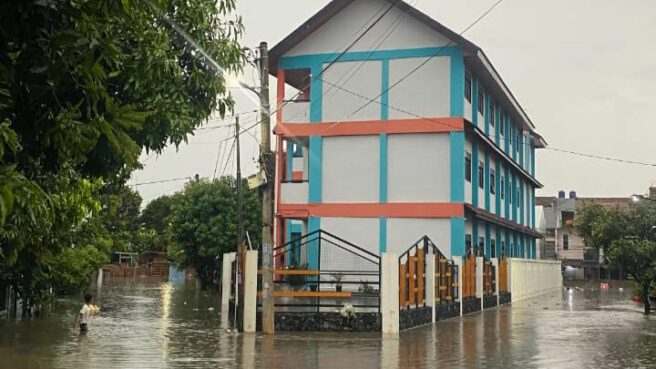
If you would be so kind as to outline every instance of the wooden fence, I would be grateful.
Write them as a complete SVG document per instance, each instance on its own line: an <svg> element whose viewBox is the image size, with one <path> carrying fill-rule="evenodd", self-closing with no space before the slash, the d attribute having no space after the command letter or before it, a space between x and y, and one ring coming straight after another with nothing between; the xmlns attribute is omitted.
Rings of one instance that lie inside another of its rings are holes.
<svg viewBox="0 0 656 369"><path fill-rule="evenodd" d="M455 301L458 297L458 267L450 260L446 259L446 257L440 253L435 254L436 276L437 280L435 285L436 289L435 294L436 303L446 303Z"/></svg>
<svg viewBox="0 0 656 369"><path fill-rule="evenodd" d="M492 261L488 259L483 259L483 296L493 296L496 291L496 272L495 267L492 263Z"/></svg>
<svg viewBox="0 0 656 369"><path fill-rule="evenodd" d="M504 256L503 258L499 259L499 271L498 292L500 293L504 293L508 292L508 288L507 283L508 285L507 270L507 260Z"/></svg>
<svg viewBox="0 0 656 369"><path fill-rule="evenodd" d="M413 247L399 257L400 262L399 269L399 305L401 309L406 309L416 307L425 306L425 288L426 284L425 275L425 251L423 247Z"/></svg>
<svg viewBox="0 0 656 369"><path fill-rule="evenodd" d="M476 297L476 256L471 252L464 260L463 275L462 298L472 298Z"/></svg>

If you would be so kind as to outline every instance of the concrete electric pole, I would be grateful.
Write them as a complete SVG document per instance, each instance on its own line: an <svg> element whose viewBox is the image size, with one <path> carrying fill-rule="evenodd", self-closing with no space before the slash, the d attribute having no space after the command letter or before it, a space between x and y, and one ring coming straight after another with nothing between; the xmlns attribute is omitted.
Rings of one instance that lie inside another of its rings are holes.
<svg viewBox="0 0 656 369"><path fill-rule="evenodd" d="M271 140L269 90L268 47L266 42L261 42L259 46L260 94L261 134L261 153L260 162L265 172L267 180L262 187L262 264L263 268L262 281L262 329L265 334L273 334L274 330L273 267L273 249L274 245L273 234L273 205L274 173L273 156L271 150Z"/></svg>

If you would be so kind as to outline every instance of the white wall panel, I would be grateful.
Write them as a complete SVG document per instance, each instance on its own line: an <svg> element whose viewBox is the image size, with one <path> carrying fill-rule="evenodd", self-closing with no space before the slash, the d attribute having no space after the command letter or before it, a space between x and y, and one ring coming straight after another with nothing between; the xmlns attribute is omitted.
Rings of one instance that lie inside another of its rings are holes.
<svg viewBox="0 0 656 369"><path fill-rule="evenodd" d="M443 254L448 258L451 256L451 223L450 219L432 219L410 218L388 218L387 222L387 248L388 252L403 253L414 243L426 234L438 247Z"/></svg>
<svg viewBox="0 0 656 369"><path fill-rule="evenodd" d="M367 62L339 62L334 64L326 70L321 78L325 81L323 87L323 121L330 122L361 120L378 120L382 117L380 104L373 102L369 103L371 99L380 100L379 96L381 92L382 61L369 61ZM331 83L342 87L336 89ZM369 104L360 110L361 106Z"/></svg>
<svg viewBox="0 0 656 369"><path fill-rule="evenodd" d="M450 153L449 134L436 134L396 134L388 136L388 202L450 202Z"/></svg>
<svg viewBox="0 0 656 369"><path fill-rule="evenodd" d="M326 231L332 234L369 251L375 254L379 254L379 218L343 218L321 217L321 228Z"/></svg>
<svg viewBox="0 0 656 369"><path fill-rule="evenodd" d="M379 171L380 167L379 136L364 136L328 137L323 138L323 147L322 200L327 203L334 202L379 202Z"/></svg>
<svg viewBox="0 0 656 369"><path fill-rule="evenodd" d="M390 86L396 86L389 91L389 105L412 114L407 113L390 108L389 113L390 119L415 119L419 116L429 118L450 116L450 58L446 56L429 59L427 63L425 58L413 58L390 60ZM425 63L421 68L410 74L414 70L422 63Z"/></svg>

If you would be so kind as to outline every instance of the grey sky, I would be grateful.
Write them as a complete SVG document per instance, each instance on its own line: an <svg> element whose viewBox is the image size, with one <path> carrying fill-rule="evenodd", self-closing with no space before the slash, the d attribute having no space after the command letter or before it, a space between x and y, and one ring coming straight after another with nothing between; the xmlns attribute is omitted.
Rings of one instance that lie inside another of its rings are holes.
<svg viewBox="0 0 656 369"><path fill-rule="evenodd" d="M551 147L656 164L656 148L653 144L656 128L653 119L656 115L656 50L653 39L656 35L656 2L637 0L506 0L488 16L464 35L484 50ZM580 196L622 196L645 192L656 178L656 168L604 161L545 150L537 152L537 177L545 186L537 195L553 195L560 189L577 190ZM131 184L173 178L199 175L210 178L213 174L220 140L229 136L229 128L199 131L177 150L172 146L160 156L142 154L145 169L134 173ZM330 1L275 0L239 0L238 13L243 16L246 29L244 45L255 48L260 41L268 41L270 48ZM458 33L493 4L495 0L407 0L422 11ZM256 166L257 142L250 134L242 137L242 170L245 175L254 173ZM171 193L183 187L184 181L138 186L145 202L166 193ZM258 107L240 90L232 90L237 102L236 112L252 111ZM256 120L255 113L241 117L243 126L247 126ZM234 173L234 154L225 172ZM243 78L250 85L252 73L248 68ZM275 102L275 82L273 78L271 98ZM218 170L219 175L227 160L223 159ZM259 138L260 132L254 129L253 134ZM219 122L211 126L226 124Z"/></svg>

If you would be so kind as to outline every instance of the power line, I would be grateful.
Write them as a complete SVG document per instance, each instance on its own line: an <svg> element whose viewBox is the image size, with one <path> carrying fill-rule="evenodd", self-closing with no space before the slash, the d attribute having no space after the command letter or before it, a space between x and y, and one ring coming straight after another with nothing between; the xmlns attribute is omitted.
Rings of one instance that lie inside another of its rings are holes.
<svg viewBox="0 0 656 369"><path fill-rule="evenodd" d="M592 154L588 154L570 150L563 149L552 147L546 147L547 150L571 154L574 155L591 158L602 160L617 162L638 165L645 166L656 167L656 163L649 163L630 160L618 158L604 156Z"/></svg>
<svg viewBox="0 0 656 369"><path fill-rule="evenodd" d="M438 56L449 46L455 42L453 40L449 40L446 45L442 46L432 55L428 56L425 60L412 70L397 81L389 86L377 96L374 100L378 99L393 88L397 86L402 82L420 69L428 63L432 59ZM473 22L457 35L461 36L488 15L495 8L505 0L498 0L480 16ZM351 116L357 113L371 104L371 100L365 104L354 111L348 116Z"/></svg>
<svg viewBox="0 0 656 369"><path fill-rule="evenodd" d="M133 184L134 187L138 186L149 185L153 184L171 182L176 181L187 180L192 178L188 176L186 177L182 177L166 179L153 181L137 183Z"/></svg>

